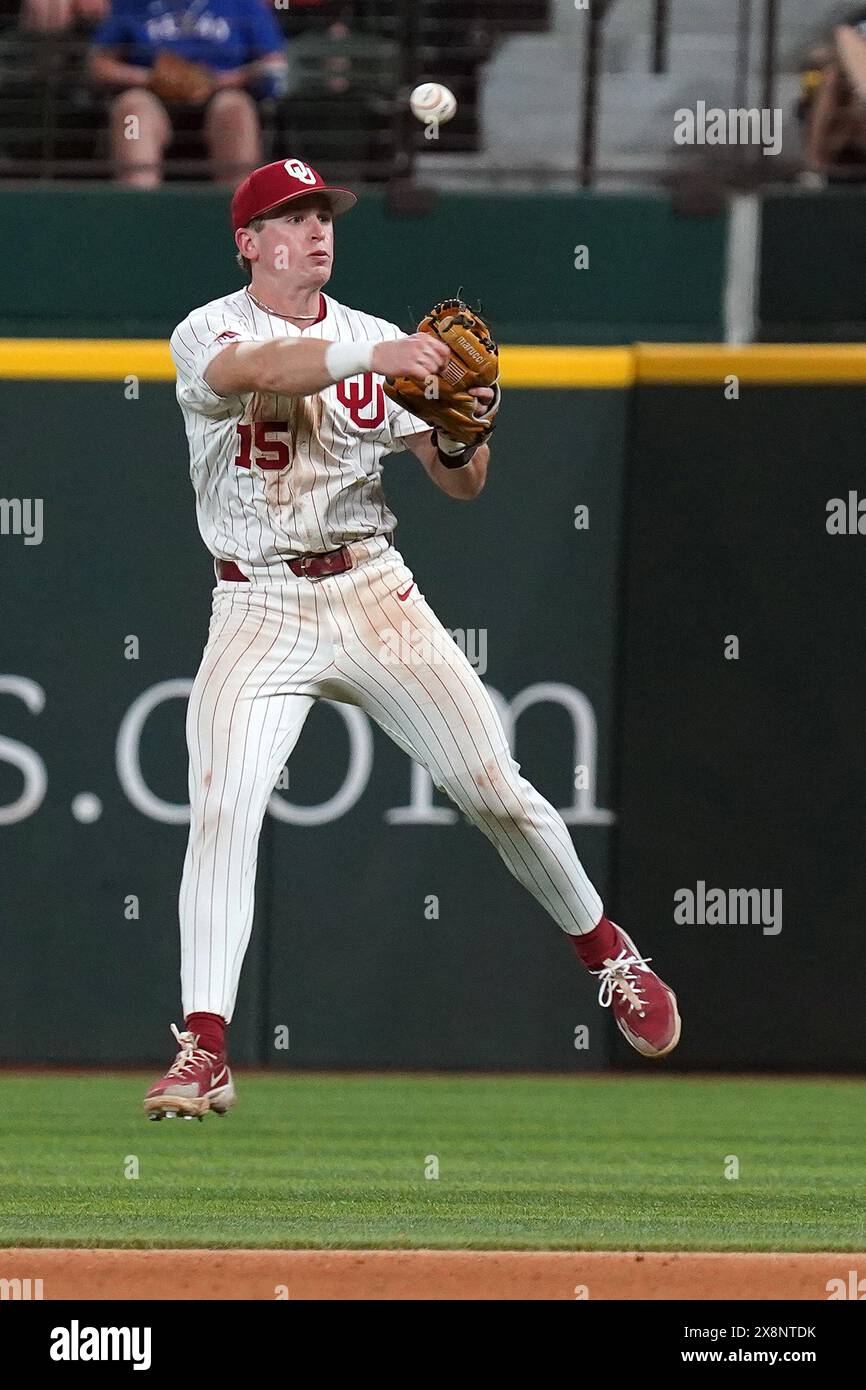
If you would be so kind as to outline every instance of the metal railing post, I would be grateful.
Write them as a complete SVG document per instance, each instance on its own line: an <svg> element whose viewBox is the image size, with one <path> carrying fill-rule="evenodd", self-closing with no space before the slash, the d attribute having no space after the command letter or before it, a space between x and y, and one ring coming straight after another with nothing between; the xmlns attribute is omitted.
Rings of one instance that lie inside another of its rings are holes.
<svg viewBox="0 0 866 1390"><path fill-rule="evenodd" d="M415 119L408 105L409 95L418 81L419 68L418 63L418 5L415 0L400 0L399 11L400 77L399 105L396 122L395 178L411 180L414 171L415 157Z"/></svg>
<svg viewBox="0 0 866 1390"><path fill-rule="evenodd" d="M668 50L670 26L670 0L655 0L653 26L651 60L651 73L658 75L668 71Z"/></svg>
<svg viewBox="0 0 866 1390"><path fill-rule="evenodd" d="M765 109L772 110L775 104L776 72L776 55L778 24L778 0L765 0L763 71L763 91L762 104Z"/></svg>
<svg viewBox="0 0 866 1390"><path fill-rule="evenodd" d="M734 104L736 108L744 108L748 106L751 53L751 25L752 19L751 0L738 0L735 71L734 78Z"/></svg>
<svg viewBox="0 0 866 1390"><path fill-rule="evenodd" d="M580 186L590 188L594 180L597 128L598 82L603 46L604 23L611 0L591 0L588 16L588 28L584 53L583 109L579 161Z"/></svg>

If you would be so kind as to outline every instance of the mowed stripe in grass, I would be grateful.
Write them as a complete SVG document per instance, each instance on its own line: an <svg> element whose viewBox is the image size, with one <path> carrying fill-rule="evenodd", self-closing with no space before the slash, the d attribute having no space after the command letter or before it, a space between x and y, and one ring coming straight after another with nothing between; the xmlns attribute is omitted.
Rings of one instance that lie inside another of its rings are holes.
<svg viewBox="0 0 866 1390"><path fill-rule="evenodd" d="M863 1124L863 1083L854 1080L644 1077L240 1075L240 1105L226 1118L148 1122L138 1108L148 1076L0 1074L0 1246L31 1245L335 1248L391 1247L553 1249L862 1250L866 1244L866 1135ZM725 1178L734 1158L739 1162L739 1178Z"/></svg>

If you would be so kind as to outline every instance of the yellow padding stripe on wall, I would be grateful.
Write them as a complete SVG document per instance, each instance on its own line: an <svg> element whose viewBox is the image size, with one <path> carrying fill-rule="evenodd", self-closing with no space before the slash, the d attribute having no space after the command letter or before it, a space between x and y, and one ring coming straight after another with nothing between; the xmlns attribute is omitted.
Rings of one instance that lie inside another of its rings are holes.
<svg viewBox="0 0 866 1390"><path fill-rule="evenodd" d="M174 380L174 370L166 340L20 339L0 339L0 378L52 380L121 380L130 374L142 380L169 381Z"/></svg>
<svg viewBox="0 0 866 1390"><path fill-rule="evenodd" d="M145 381L173 381L175 373L167 345L163 340L112 340L0 339L0 378L54 380L118 380L132 374ZM631 347L616 348L507 346L502 349L502 382L508 388L626 387L634 382L635 354Z"/></svg>
<svg viewBox="0 0 866 1390"><path fill-rule="evenodd" d="M625 388L635 383L636 353L633 347L596 347L503 345L500 350L502 388L556 389L561 388Z"/></svg>
<svg viewBox="0 0 866 1390"><path fill-rule="evenodd" d="M639 344L636 348L636 379L643 384L717 384L729 375L736 375L743 384L848 384L866 381L866 344L787 344L738 347L694 344L681 345Z"/></svg>
<svg viewBox="0 0 866 1390"><path fill-rule="evenodd" d="M639 344L632 347L600 347L504 345L501 350L503 387L511 389L623 389L635 384L720 384L728 374L738 376L742 384L853 384L866 382L866 344L822 345L807 344L759 345L735 348L714 344ZM166 341L157 339L0 339L0 379L31 380L118 381L132 375L144 381L173 381L174 371Z"/></svg>

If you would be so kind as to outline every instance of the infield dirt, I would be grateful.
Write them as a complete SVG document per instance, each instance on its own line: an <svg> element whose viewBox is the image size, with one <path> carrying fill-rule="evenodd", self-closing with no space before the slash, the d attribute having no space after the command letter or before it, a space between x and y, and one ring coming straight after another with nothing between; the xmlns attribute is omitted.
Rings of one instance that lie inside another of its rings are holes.
<svg viewBox="0 0 866 1390"><path fill-rule="evenodd" d="M535 1300L614 1299L827 1300L830 1279L842 1280L847 1289L850 1271L866 1270L866 1254L801 1253L549 1252L389 1250L351 1251L48 1249L0 1249L2 1278L40 1280L45 1300L153 1299L318 1300Z"/></svg>

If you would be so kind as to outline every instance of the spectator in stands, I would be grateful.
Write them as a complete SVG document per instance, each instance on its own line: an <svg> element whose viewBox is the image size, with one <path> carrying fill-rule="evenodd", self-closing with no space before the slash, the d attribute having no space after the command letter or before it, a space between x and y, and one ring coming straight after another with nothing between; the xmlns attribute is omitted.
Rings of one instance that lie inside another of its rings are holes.
<svg viewBox="0 0 866 1390"><path fill-rule="evenodd" d="M830 42L811 51L803 70L803 92L798 113L804 122L806 166L804 182L819 186L828 178L840 177L847 165L859 182L866 180L866 10L861 7L834 29Z"/></svg>
<svg viewBox="0 0 866 1390"><path fill-rule="evenodd" d="M351 22L353 18L353 8L351 4L338 4L329 7L329 22L326 31L326 38L331 47L331 51L323 54L323 62L326 84L329 91L336 93L346 92L351 85L351 59L346 50L346 41L351 39Z"/></svg>
<svg viewBox="0 0 866 1390"><path fill-rule="evenodd" d="M263 160L260 120L255 100L284 93L287 73L284 40L273 13L256 0L180 0L177 7L169 0L113 0L113 11L93 36L90 75L105 87L122 89L111 103L110 128L112 155L118 179L129 186L152 187L161 182L163 157L176 128L201 127L215 179L232 184ZM152 89L158 55L165 52L207 68L206 88L189 102L162 100Z"/></svg>
<svg viewBox="0 0 866 1390"><path fill-rule="evenodd" d="M311 25L293 42L290 67L290 84L292 90L303 89L310 81L316 89L339 96L348 92L358 81L357 65L364 73L364 57L369 65L371 43L368 36L357 33L354 26L357 5L349 0L321 0L317 13L320 21L315 27Z"/></svg>
<svg viewBox="0 0 866 1390"><path fill-rule="evenodd" d="M92 25L100 22L106 18L110 9L110 0L23 0L20 18L21 27L29 32L50 33L62 32L75 27L77 23Z"/></svg>

